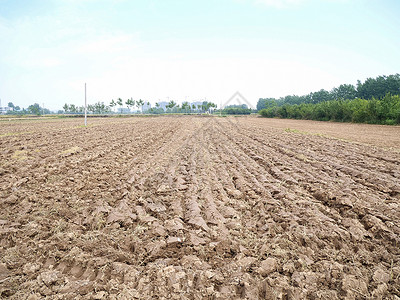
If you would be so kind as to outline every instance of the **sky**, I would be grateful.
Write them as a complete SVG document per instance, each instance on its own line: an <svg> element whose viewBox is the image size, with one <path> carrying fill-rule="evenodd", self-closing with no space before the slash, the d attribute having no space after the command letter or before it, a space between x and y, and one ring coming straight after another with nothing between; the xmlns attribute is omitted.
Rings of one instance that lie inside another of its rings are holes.
<svg viewBox="0 0 400 300"><path fill-rule="evenodd" d="M254 107L259 98L306 94L323 89L329 90L342 84L355 84L370 77L400 73L400 0L205 0L199 1L179 0L0 0L0 96L2 107L11 102L25 108L36 102L52 110L62 109L64 103L84 105L84 86L86 82L88 103L102 101L108 104L113 99L142 99L152 102L174 100L179 103L183 101L211 101L221 106L238 90Z"/></svg>

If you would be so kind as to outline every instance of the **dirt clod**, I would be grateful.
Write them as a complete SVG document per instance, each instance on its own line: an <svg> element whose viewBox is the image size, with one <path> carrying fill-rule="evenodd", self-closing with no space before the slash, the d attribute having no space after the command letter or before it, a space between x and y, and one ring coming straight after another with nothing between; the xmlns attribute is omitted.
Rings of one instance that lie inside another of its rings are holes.
<svg viewBox="0 0 400 300"><path fill-rule="evenodd" d="M262 276L266 276L271 273L277 270L277 260L274 258L270 257L265 260L262 261L260 265L259 272Z"/></svg>

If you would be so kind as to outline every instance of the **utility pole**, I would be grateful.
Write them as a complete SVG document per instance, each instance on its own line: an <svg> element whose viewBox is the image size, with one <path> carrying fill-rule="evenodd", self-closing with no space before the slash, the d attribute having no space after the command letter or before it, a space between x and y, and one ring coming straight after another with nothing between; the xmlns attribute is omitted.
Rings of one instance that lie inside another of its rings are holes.
<svg viewBox="0 0 400 300"><path fill-rule="evenodd" d="M44 103L42 103L42 115L44 115Z"/></svg>
<svg viewBox="0 0 400 300"><path fill-rule="evenodd" d="M84 124L86 128L87 125L87 104L86 89L86 82L85 84L85 117Z"/></svg>

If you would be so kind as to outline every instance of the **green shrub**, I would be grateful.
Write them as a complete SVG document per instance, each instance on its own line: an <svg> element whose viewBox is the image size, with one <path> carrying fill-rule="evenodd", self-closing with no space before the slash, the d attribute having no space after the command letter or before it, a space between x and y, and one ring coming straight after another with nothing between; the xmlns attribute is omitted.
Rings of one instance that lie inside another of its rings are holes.
<svg viewBox="0 0 400 300"><path fill-rule="evenodd" d="M387 95L380 100L373 98L369 100L358 98L351 100L334 100L322 102L314 104L307 103L289 105L285 104L281 106L273 106L260 110L259 114L264 117L272 118L277 117L281 118L304 119L326 121L335 121L348 122L365 123L382 124L391 125L400 124L400 95L385 94Z"/></svg>

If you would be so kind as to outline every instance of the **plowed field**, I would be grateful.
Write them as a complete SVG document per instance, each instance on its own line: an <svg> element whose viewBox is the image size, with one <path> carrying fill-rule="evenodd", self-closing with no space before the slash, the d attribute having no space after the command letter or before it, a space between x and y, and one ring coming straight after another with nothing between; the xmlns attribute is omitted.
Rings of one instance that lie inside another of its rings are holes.
<svg viewBox="0 0 400 300"><path fill-rule="evenodd" d="M378 127L393 133L376 137L371 141L362 139L369 131L374 135L374 126L351 127L354 134L337 124L325 122L333 132L336 125L343 131L343 140L324 132L308 131L293 124L282 127L283 121L254 118L186 117L119 118L89 120L90 127L81 127L82 120L0 121L0 298L31 299L135 299L241 299L398 299L400 292L400 146L392 141L400 136L400 127Z"/></svg>

